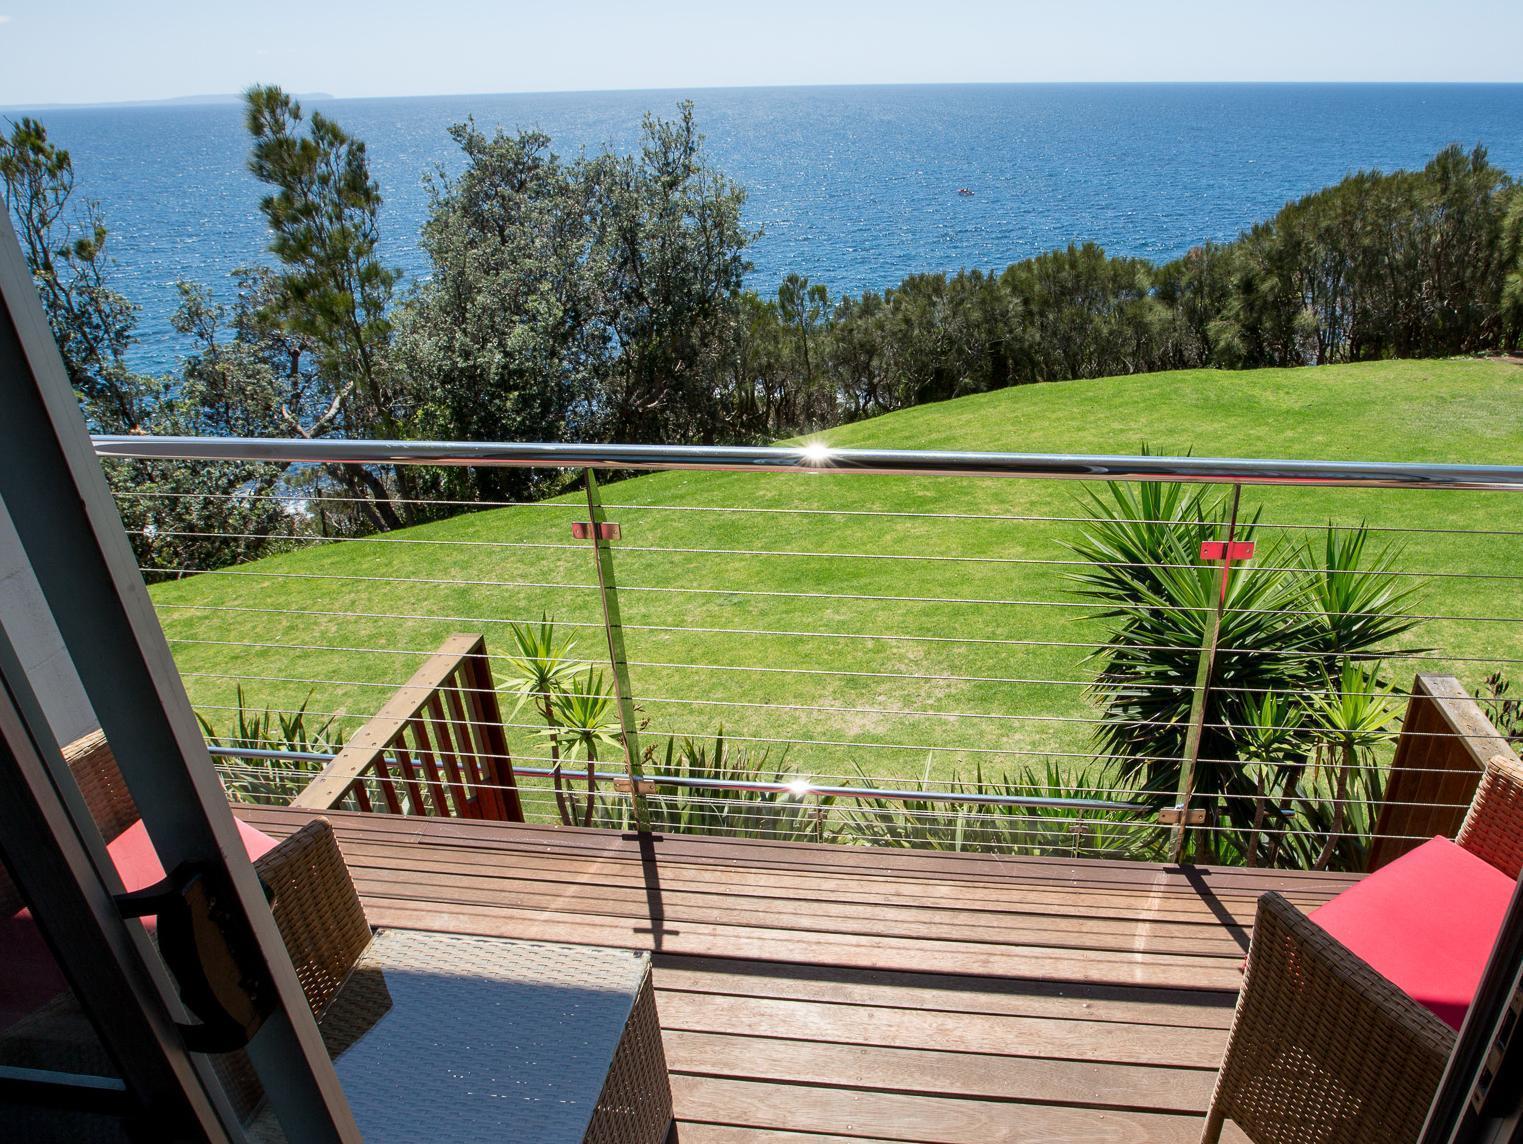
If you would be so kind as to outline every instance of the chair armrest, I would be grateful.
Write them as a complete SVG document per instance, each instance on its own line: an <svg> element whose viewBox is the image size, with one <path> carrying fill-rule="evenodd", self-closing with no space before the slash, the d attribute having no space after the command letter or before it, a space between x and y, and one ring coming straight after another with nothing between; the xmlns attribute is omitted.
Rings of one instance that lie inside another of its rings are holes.
<svg viewBox="0 0 1523 1144"><path fill-rule="evenodd" d="M306 824L255 863L256 872L274 892L272 912L314 1014L320 1017L372 936L329 820L318 818Z"/></svg>
<svg viewBox="0 0 1523 1144"><path fill-rule="evenodd" d="M1523 767L1515 761L1499 755L1490 760L1457 837L1460 845L1516 880L1523 865Z"/></svg>
<svg viewBox="0 0 1523 1144"><path fill-rule="evenodd" d="M1394 1143L1416 1140L1454 1043L1454 1032L1428 1010L1412 1000L1278 894L1268 892L1260 898L1245 977L1213 1103L1215 1114L1233 1119L1260 1144L1384 1141Z"/></svg>

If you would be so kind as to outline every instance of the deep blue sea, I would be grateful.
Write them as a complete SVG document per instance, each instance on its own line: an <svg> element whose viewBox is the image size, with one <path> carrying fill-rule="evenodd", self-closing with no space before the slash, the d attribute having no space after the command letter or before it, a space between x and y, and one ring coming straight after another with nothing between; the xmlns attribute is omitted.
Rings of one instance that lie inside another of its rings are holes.
<svg viewBox="0 0 1523 1144"><path fill-rule="evenodd" d="M915 271L992 268L1071 241L1095 240L1113 252L1166 260L1207 239L1228 240L1290 200L1360 169L1419 166L1445 143L1487 144L1497 165L1523 176L1523 85L1281 85L1037 85L783 88L308 101L365 140L385 196L385 256L411 279L427 272L416 239L426 208L424 172L459 165L445 128L471 115L484 127L537 128L551 134L561 151L633 144L644 112L671 115L681 98L692 98L714 162L748 189L747 220L765 231L752 250L752 286L767 291L792 270L829 285L833 293L880 289ZM140 367L170 368L180 347L169 325L177 278L200 280L226 293L227 272L265 257L258 185L244 168L247 145L237 105L57 109L39 113L56 141L72 151L80 193L99 201L113 231L119 288L142 307Z"/></svg>

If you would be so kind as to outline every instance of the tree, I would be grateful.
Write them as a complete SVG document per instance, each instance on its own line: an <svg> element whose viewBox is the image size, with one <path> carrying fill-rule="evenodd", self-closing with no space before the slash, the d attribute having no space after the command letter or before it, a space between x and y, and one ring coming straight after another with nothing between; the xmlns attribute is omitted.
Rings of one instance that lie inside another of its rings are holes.
<svg viewBox="0 0 1523 1144"><path fill-rule="evenodd" d="M93 431L202 435L269 435L278 430L279 389L269 365L258 358L243 328L227 338L228 307L213 303L204 289L181 283L182 304L174 319L175 328L195 341L178 379L148 377L131 370L125 355L134 341L137 310L110 286L109 231L96 203L75 207L73 170L68 152L52 146L41 123L22 119L0 143L0 173L29 268L86 420ZM262 554L299 527L271 495L283 466L222 462L194 463L112 460L104 466L140 566L150 578L177 576ZM250 276L245 275L236 310L244 324L248 321Z"/></svg>
<svg viewBox="0 0 1523 1144"><path fill-rule="evenodd" d="M764 442L832 426L841 420L841 400L835 390L828 357L833 307L826 287L790 273L779 287L776 297L768 301L748 289L739 299L739 325L728 392L718 398L727 408L731 441Z"/></svg>
<svg viewBox="0 0 1523 1144"><path fill-rule="evenodd" d="M728 437L732 428L724 392L739 333L739 300L748 263L744 249L756 235L741 224L744 190L706 163L690 102L684 102L674 122L645 116L640 152L625 156L602 154L590 162L595 242L592 264L605 281L601 318L616 350L606 382L607 433L616 440L712 444Z"/></svg>
<svg viewBox="0 0 1523 1144"><path fill-rule="evenodd" d="M845 420L858 420L897 408L884 331L887 319L888 304L882 294L867 290L859 298L845 297L837 305L830 334L829 358L835 387L842 396Z"/></svg>
<svg viewBox="0 0 1523 1144"><path fill-rule="evenodd" d="M1235 365L1240 349L1236 330L1224 322L1233 293L1236 247L1209 242L1189 251L1186 255L1160 267L1154 276L1155 296L1171 315L1162 365L1170 369L1198 368L1208 364Z"/></svg>
<svg viewBox="0 0 1523 1144"><path fill-rule="evenodd" d="M830 313L829 290L824 284L811 284L809 278L790 272L779 286L777 293L777 307L781 319L796 340L801 380L805 387L812 388L815 381L814 364L811 360L811 342L817 342Z"/></svg>
<svg viewBox="0 0 1523 1144"><path fill-rule="evenodd" d="M264 556L305 531L305 520L288 512L279 493L285 465L241 462L135 461L108 461L107 470L118 490L117 507L136 549L140 566L150 578L171 578ZM238 300L231 306L213 301L205 287L180 282L181 305L172 319L175 329L193 340L173 393L158 401L147 428L151 432L184 436L275 436L283 432L282 401L293 401L284 381L261 355L259 345L239 330L257 296L250 272L240 270Z"/></svg>
<svg viewBox="0 0 1523 1144"><path fill-rule="evenodd" d="M1041 381L1141 372L1157 368L1167 340L1168 313L1152 291L1152 266L1143 259L1113 258L1092 242L1045 253L1007 268L1000 283L1014 296L1027 320L1020 367L1023 377Z"/></svg>
<svg viewBox="0 0 1523 1144"><path fill-rule="evenodd" d="M707 164L688 103L675 122L646 117L641 149L631 156L606 153L562 161L538 132L487 137L468 122L451 129L467 160L459 177L436 176L424 241L432 272L407 301L399 321L395 360L422 381L420 422L441 435L541 439L561 435L639 441L713 442L738 436L748 406L736 396L745 248L753 236L739 222L744 192ZM540 491L543 478L505 474L479 479L496 492Z"/></svg>
<svg viewBox="0 0 1523 1144"><path fill-rule="evenodd" d="M439 173L430 182L430 214L421 234L431 273L407 301L399 317L394 359L418 386L418 427L429 436L474 440L549 440L587 438L598 431L598 392L608 368L613 345L601 321L603 286L596 266L587 164L565 164L552 152L549 137L533 132L486 136L471 121L450 128L467 162L458 177ZM558 478L542 469L455 470L444 479L460 486L455 493L515 500L553 490Z"/></svg>
<svg viewBox="0 0 1523 1144"><path fill-rule="evenodd" d="M1502 238L1502 258L1503 284L1501 296L1501 312L1503 321L1502 348L1513 348L1523 344L1523 186L1514 185L1507 191Z"/></svg>
<svg viewBox="0 0 1523 1144"><path fill-rule="evenodd" d="M308 424L292 418L289 428L307 437L332 432L342 435L399 438L408 410L405 388L389 372L386 360L392 329L388 310L399 273L383 264L377 252L382 195L371 175L365 145L318 111L305 120L300 104L276 86L254 86L245 93L246 124L253 141L248 169L272 190L259 203L271 229L270 250L282 264L266 314L271 322L310 341L331 396L326 411ZM360 495L367 494L376 524L396 528L402 519L381 479L369 469L351 465L334 470L334 477ZM396 480L405 488L406 479L399 470Z"/></svg>
<svg viewBox="0 0 1523 1144"><path fill-rule="evenodd" d="M0 178L30 273L37 288L71 382L92 431L122 433L144 429L164 391L164 381L132 371L125 358L136 334L137 308L109 285L108 229L96 202L76 203L74 173L69 152L50 143L44 125L28 117L11 124L9 136L0 135Z"/></svg>

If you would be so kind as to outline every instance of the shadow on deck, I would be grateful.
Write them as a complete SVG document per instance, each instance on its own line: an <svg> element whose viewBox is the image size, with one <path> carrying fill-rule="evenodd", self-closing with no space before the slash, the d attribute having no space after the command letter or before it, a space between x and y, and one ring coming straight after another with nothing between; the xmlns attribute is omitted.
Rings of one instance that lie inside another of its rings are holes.
<svg viewBox="0 0 1523 1144"><path fill-rule="evenodd" d="M372 925L655 950L655 983L682 1144L888 1140L926 1142L1195 1141L1225 1041L1257 896L1270 888L1311 909L1354 880L1354 876L1100 861L977 856L678 836L636 836L541 826L329 812ZM307 809L238 807L238 816L275 836L288 834L313 815Z"/></svg>

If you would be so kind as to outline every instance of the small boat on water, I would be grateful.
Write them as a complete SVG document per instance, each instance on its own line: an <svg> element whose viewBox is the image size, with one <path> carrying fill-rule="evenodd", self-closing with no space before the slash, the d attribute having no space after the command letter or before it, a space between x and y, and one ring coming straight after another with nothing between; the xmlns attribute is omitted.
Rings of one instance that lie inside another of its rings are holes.
<svg viewBox="0 0 1523 1144"><path fill-rule="evenodd" d="M973 190L967 187L959 187L957 192L960 196L967 197L973 197L975 193Z"/></svg>

